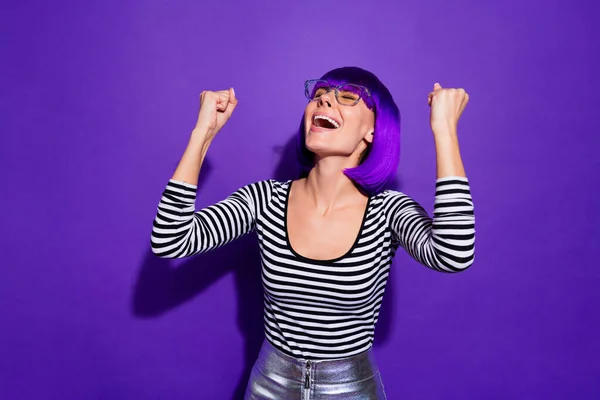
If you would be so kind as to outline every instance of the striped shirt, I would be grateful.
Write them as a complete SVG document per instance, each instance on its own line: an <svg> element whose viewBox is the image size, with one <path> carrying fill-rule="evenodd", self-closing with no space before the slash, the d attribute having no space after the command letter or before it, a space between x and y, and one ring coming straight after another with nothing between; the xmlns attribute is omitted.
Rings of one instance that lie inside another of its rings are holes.
<svg viewBox="0 0 600 400"><path fill-rule="evenodd" d="M433 218L416 202L402 192L387 190L369 198L359 233L353 246L345 255L331 260L313 260L297 254L291 247L287 233L287 207L291 181L264 180L242 187L223 200L200 210L195 210L196 186L173 180L169 181L160 201L153 227L151 241L153 251L158 257L173 258L186 257L220 247L249 232L256 231L260 249L264 295L264 324L266 339L274 346L288 355L302 359L332 359L352 356L369 349L372 345L380 308L392 260L399 246L420 263L437 271L450 273L463 271L473 263L475 234L473 205L467 177L445 177L437 180Z"/></svg>

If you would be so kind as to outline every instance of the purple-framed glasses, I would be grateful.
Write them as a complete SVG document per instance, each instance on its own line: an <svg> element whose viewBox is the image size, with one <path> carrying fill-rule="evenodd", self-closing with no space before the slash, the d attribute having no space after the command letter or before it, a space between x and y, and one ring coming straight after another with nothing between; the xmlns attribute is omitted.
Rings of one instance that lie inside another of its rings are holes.
<svg viewBox="0 0 600 400"><path fill-rule="evenodd" d="M329 84L326 80L316 79L313 79L305 81L305 95L309 101L314 101L318 100L320 96L333 90L335 94L335 97L339 104L349 106L354 106L359 102L362 97L365 101L371 97L371 94L368 88L360 85L348 83L335 86Z"/></svg>

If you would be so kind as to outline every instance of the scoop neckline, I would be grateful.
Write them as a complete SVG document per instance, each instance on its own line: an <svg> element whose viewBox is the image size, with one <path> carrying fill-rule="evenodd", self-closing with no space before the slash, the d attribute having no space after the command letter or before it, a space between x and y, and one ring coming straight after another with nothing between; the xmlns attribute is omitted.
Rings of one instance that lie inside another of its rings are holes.
<svg viewBox="0 0 600 400"><path fill-rule="evenodd" d="M357 246L360 239L362 237L371 203L371 196L367 196L367 201L358 233L350 249L342 255L331 259L315 259L304 256L299 253L292 247L288 231L288 219L289 201L292 185L294 181L290 180L287 183L287 188L285 193L284 206L284 232L286 244L293 255L301 260L318 264L330 264L341 260L352 254Z"/></svg>

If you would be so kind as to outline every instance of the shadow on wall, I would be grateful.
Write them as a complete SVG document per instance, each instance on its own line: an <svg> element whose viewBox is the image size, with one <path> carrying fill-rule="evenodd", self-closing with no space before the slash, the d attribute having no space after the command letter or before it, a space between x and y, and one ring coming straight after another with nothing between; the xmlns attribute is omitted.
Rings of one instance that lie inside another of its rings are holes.
<svg viewBox="0 0 600 400"><path fill-rule="evenodd" d="M244 339L244 368L233 393L232 400L243 399L248 379L264 338L263 315L263 292L259 251L255 234L250 234L216 250L189 258L188 261L175 268L171 265L171 261L157 258L149 248L145 256L134 288L133 299L133 314L139 318L155 318L190 300L228 273L233 273L236 287L238 304L238 328ZM296 138L294 133L285 145L274 149L280 158L272 177L277 180L284 181L297 178L298 172L296 161ZM378 346L388 341L393 312L393 279L389 279L376 328L375 345ZM208 158L204 163L198 185L200 193L212 168Z"/></svg>

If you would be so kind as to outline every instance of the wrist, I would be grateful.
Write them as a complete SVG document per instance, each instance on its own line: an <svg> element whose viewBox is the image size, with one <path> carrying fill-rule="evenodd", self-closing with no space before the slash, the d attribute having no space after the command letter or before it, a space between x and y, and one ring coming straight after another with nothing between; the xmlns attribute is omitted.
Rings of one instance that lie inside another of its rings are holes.
<svg viewBox="0 0 600 400"><path fill-rule="evenodd" d="M194 129L188 143L188 147L192 147L192 148L201 150L204 154L206 152L211 143L213 138L207 131L203 130L198 130Z"/></svg>
<svg viewBox="0 0 600 400"><path fill-rule="evenodd" d="M457 134L457 124L450 121L442 121L438 122L431 122L431 129L435 135L446 136L453 136Z"/></svg>
<svg viewBox="0 0 600 400"><path fill-rule="evenodd" d="M211 130L207 128L198 126L197 126L196 125L192 131L191 136L193 138L202 138L207 139L212 135L210 134Z"/></svg>
<svg viewBox="0 0 600 400"><path fill-rule="evenodd" d="M195 142L211 142L215 135L210 133L212 132L208 129L204 128L195 127L192 131L190 138L190 141Z"/></svg>

